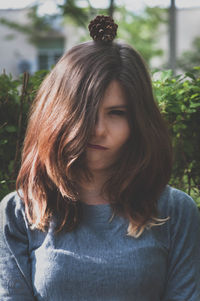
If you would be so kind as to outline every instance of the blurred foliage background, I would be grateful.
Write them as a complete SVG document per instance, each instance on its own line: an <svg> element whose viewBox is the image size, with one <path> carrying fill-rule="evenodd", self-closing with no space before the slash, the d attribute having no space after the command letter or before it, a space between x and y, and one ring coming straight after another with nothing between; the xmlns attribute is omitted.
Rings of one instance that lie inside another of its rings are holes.
<svg viewBox="0 0 200 301"><path fill-rule="evenodd" d="M64 5L59 5L61 13L52 15L45 15L41 16L38 12L40 6L36 5L32 6L28 14L29 24L24 25L13 21L8 20L4 17L0 18L0 24L7 26L14 30L27 35L30 43L38 45L45 34L48 34L54 31L53 25L57 18L62 18L63 22L79 27L83 30L83 34L79 42L90 39L87 27L91 19L93 19L98 14L113 15L118 26L117 38L125 41L136 48L143 56L147 63L150 63L151 58L158 56L162 56L163 52L156 44L160 36L158 28L163 23L167 24L168 18L168 13L167 9L156 7L146 7L141 15L128 10L127 10L125 6L115 6L114 0L109 0L108 9L94 8L88 0L88 6L84 7L78 6L79 1L75 0L65 0Z"/></svg>
<svg viewBox="0 0 200 301"><path fill-rule="evenodd" d="M153 76L153 84L155 96L161 111L168 124L171 134L174 151L174 162L173 171L170 183L174 186L183 190L191 195L200 207L200 172L200 153L199 149L200 143L200 78L189 72L182 75L173 75L171 70L165 71L154 71ZM31 103L35 96L41 81L48 72L47 70L37 72L31 76L26 73L20 78L16 80L9 75L3 73L0 77L0 118L1 122L0 129L0 160L1 164L0 177L0 199L9 192L15 189L15 181L20 164L20 155L27 122L28 111ZM196 69L200 70L200 66Z"/></svg>

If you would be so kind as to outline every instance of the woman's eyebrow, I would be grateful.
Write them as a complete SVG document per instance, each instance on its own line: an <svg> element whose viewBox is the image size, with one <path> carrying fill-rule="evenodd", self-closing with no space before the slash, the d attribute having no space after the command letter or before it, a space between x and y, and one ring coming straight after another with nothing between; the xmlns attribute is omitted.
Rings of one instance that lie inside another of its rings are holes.
<svg viewBox="0 0 200 301"><path fill-rule="evenodd" d="M107 109L126 109L127 107L127 105L113 105L115 106L109 106L105 108Z"/></svg>

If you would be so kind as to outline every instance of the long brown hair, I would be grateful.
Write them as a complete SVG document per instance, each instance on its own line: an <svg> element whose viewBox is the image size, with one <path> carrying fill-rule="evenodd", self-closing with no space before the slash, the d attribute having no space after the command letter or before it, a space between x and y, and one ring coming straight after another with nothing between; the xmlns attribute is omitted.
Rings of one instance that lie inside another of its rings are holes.
<svg viewBox="0 0 200 301"><path fill-rule="evenodd" d="M94 129L96 116L99 104L110 82L114 80L118 81L123 89L127 99L131 133L130 137L119 161L113 167L111 176L105 184L104 189L109 197L109 201L115 213L126 217L130 221L128 231L130 235L137 236L142 233L145 227L155 225L160 222L157 211L157 200L168 182L170 177L172 156L171 145L167 129L153 96L151 81L143 59L133 48L126 44L113 42L109 43L95 42L91 41L75 46L63 56L43 82L33 103L30 113L30 117L24 144L21 167L17 181L17 190L21 189L27 216L30 223L38 229L45 230L53 214L59 215L58 231L64 227L68 231L73 230L79 222L81 217L80 204L77 187L79 171L87 176L89 172L84 164L84 151Z"/></svg>

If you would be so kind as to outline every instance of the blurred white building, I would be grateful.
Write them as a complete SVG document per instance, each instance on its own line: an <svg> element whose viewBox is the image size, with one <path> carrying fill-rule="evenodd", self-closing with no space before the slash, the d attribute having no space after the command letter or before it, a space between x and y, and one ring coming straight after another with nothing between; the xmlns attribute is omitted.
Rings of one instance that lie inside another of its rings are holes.
<svg viewBox="0 0 200 301"><path fill-rule="evenodd" d="M192 8L184 8L180 9L180 8L176 10L176 57L179 58L185 51L193 49L193 42L196 37L200 37L200 7ZM152 63L153 67L159 68L161 66L168 63L169 57L169 43L168 26L161 24L160 29L160 38L157 45L159 49L160 47L164 51L164 55L161 57L156 57L152 59ZM200 61L199 64L200 66Z"/></svg>
<svg viewBox="0 0 200 301"><path fill-rule="evenodd" d="M14 77L25 71L29 71L31 73L41 69L47 69L51 67L66 50L78 42L80 39L81 32L71 25L52 24L54 29L42 36L37 45L30 43L28 35L18 31L0 23L0 73L4 71L8 74L10 74ZM0 12L0 19L3 18L13 22L25 25L29 22L28 15L29 9L2 9Z"/></svg>
<svg viewBox="0 0 200 301"><path fill-rule="evenodd" d="M83 32L77 30L77 28L70 25L60 25L56 24L55 29L50 33L46 35L41 39L40 43L36 46L28 41L28 36L4 25L0 23L0 72L5 70L7 74L11 73L15 77L24 71L34 72L37 70L50 68L64 52L75 44L80 41L80 37ZM181 55L183 51L191 49L194 38L200 36L200 7L196 8L186 9L177 9L177 58ZM162 25L160 29L161 33L160 39L158 43L158 47L164 50L164 56L161 58L156 58L152 60L153 67L160 67L168 61L169 46L168 29L167 27ZM29 21L27 15L29 9L2 9L0 12L0 18L5 18L9 20L23 24L27 24Z"/></svg>

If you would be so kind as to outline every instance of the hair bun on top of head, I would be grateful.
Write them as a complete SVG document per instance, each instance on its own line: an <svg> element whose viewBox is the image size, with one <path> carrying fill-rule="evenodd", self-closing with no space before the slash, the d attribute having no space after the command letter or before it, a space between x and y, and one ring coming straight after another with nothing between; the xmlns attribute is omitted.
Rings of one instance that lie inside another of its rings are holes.
<svg viewBox="0 0 200 301"><path fill-rule="evenodd" d="M115 23L114 22L113 18L109 16L99 15L98 15L90 22L88 26L90 34L94 41L98 41L111 42L115 38L117 31L118 25Z"/></svg>

